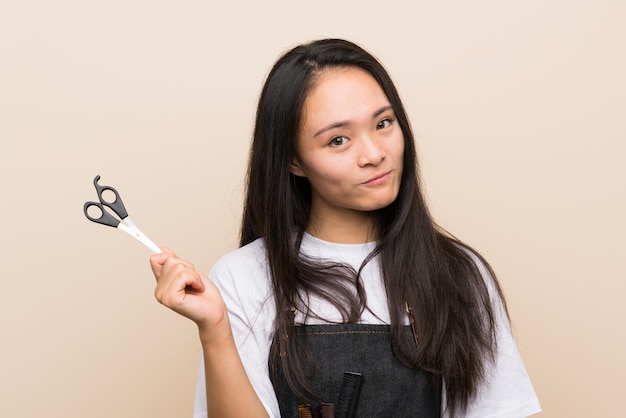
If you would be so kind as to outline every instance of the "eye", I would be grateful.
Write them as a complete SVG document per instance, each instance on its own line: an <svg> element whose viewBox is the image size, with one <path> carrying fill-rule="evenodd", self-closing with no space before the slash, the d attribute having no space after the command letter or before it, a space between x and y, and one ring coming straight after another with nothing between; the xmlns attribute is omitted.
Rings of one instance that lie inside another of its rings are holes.
<svg viewBox="0 0 626 418"><path fill-rule="evenodd" d="M329 145L335 147L340 146L348 142L349 139L347 137L343 136L335 136L330 140Z"/></svg>
<svg viewBox="0 0 626 418"><path fill-rule="evenodd" d="M393 120L389 118L386 118L377 123L376 128L378 130L383 129L388 127L392 124Z"/></svg>

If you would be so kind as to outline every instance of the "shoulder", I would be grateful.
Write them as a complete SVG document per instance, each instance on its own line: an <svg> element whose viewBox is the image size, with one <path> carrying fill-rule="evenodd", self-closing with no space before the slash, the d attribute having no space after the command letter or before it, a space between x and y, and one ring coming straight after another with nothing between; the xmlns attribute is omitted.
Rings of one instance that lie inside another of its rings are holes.
<svg viewBox="0 0 626 418"><path fill-rule="evenodd" d="M227 302L234 299L242 303L251 302L254 298L258 301L266 299L270 292L270 279L264 241L260 238L242 247L225 255L217 261L209 273L209 277L221 291L222 295Z"/></svg>
<svg viewBox="0 0 626 418"><path fill-rule="evenodd" d="M260 238L223 256L216 262L211 271L211 276L216 275L222 275L237 274L243 272L249 272L267 269L267 261L264 240Z"/></svg>

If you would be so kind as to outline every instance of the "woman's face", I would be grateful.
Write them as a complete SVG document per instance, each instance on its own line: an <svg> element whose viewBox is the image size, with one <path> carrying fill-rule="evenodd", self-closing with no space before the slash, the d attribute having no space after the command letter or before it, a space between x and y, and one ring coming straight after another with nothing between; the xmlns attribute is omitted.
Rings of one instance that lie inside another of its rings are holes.
<svg viewBox="0 0 626 418"><path fill-rule="evenodd" d="M356 215L386 207L394 201L398 193L402 176L403 164L404 138L388 99L379 85L370 74L356 67L341 67L324 71L317 79L304 103L302 119L297 144L297 156L292 160L291 170L293 174L308 178L312 189L311 218L324 219Z"/></svg>

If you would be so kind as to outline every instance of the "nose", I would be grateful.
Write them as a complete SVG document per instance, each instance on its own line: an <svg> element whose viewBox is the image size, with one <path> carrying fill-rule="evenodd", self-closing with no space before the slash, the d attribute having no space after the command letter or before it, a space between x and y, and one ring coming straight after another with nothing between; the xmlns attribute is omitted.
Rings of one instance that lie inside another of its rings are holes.
<svg viewBox="0 0 626 418"><path fill-rule="evenodd" d="M358 161L359 166L364 167L368 165L377 165L384 160L386 154L384 149L376 141L376 139L369 136L364 136L360 138Z"/></svg>

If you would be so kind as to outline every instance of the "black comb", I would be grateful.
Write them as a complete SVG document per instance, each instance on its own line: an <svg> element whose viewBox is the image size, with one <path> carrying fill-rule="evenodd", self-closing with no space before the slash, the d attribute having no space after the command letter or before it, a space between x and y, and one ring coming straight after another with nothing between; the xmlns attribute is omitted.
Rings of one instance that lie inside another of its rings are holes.
<svg viewBox="0 0 626 418"><path fill-rule="evenodd" d="M357 406L363 379L361 374L356 372L345 371L342 380L337 401L335 404L335 418L355 418Z"/></svg>

